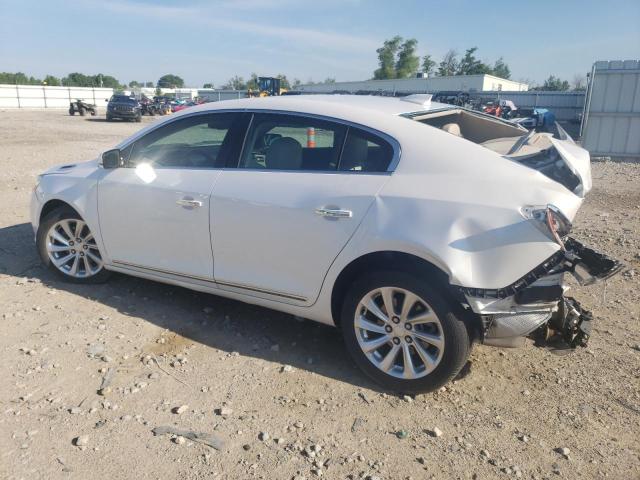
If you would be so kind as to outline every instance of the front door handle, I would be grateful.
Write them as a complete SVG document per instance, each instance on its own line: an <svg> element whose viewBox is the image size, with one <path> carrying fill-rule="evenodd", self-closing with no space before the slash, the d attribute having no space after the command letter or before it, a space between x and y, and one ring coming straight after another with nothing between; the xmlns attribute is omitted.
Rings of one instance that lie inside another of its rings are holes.
<svg viewBox="0 0 640 480"><path fill-rule="evenodd" d="M204 204L202 202L191 198L186 198L186 197L176 201L176 205L177 204L184 207L194 208L196 207L200 207Z"/></svg>
<svg viewBox="0 0 640 480"><path fill-rule="evenodd" d="M323 217L336 218L350 218L353 216L353 212L350 210L335 209L327 208L316 208L315 213Z"/></svg>

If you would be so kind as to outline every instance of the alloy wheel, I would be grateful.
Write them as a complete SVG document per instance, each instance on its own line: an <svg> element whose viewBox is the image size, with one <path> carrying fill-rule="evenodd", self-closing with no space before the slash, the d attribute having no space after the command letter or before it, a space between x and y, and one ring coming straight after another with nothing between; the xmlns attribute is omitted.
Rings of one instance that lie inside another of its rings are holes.
<svg viewBox="0 0 640 480"><path fill-rule="evenodd" d="M74 278L88 278L97 274L103 269L103 261L94 237L86 223L78 219L65 219L59 221L52 226L47 233L46 240L46 249L50 260L59 271Z"/></svg>
<svg viewBox="0 0 640 480"><path fill-rule="evenodd" d="M445 346L445 340L441 323L433 309L417 295L406 289L393 287L383 287L370 291L360 301L355 312L354 325L357 341L362 351L372 364L385 373L399 379L415 379L424 377L433 371L441 361Z"/></svg>

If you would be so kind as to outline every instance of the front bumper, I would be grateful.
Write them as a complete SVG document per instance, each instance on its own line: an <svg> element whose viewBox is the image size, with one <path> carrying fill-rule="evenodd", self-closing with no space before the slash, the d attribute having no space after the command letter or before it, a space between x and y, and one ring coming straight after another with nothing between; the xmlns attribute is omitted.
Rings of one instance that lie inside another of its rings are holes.
<svg viewBox="0 0 640 480"><path fill-rule="evenodd" d="M141 110L120 110L112 109L107 112L109 116L113 118L134 119L141 115Z"/></svg>
<svg viewBox="0 0 640 480"><path fill-rule="evenodd" d="M567 347L585 346L588 340L592 316L573 299L565 297L564 274L571 273L581 285L588 285L605 280L619 272L623 267L622 263L581 243L569 236L564 241L562 249L516 282L504 288L492 290L461 288L460 290L470 308L483 319L483 343L494 346L513 347L523 345L525 337L535 332L542 333L545 339L560 339Z"/></svg>

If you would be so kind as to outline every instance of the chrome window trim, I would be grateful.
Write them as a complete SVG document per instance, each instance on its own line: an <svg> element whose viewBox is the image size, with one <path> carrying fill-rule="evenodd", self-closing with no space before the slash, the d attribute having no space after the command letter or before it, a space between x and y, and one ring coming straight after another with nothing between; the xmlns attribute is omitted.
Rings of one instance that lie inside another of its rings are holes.
<svg viewBox="0 0 640 480"><path fill-rule="evenodd" d="M222 113L250 113L254 115L258 113L263 113L304 117L336 123L363 130L380 137L389 143L393 150L393 156L386 171L382 172L343 171L333 170L289 170L246 168L237 168L245 148L248 133L253 123L253 116L246 129L238 164L234 167L220 167L202 168L208 170L239 170L273 172L329 173L344 174L371 175L388 175L395 171L400 161L401 155L401 147L399 142L393 137L388 134L365 125L334 117L318 114L285 110L251 108L210 110L205 112L196 112L186 113L162 123L153 128L131 138L125 143L121 145L120 150L124 150L143 137L155 131L176 121L195 116ZM177 167L181 168L192 168L190 167Z"/></svg>

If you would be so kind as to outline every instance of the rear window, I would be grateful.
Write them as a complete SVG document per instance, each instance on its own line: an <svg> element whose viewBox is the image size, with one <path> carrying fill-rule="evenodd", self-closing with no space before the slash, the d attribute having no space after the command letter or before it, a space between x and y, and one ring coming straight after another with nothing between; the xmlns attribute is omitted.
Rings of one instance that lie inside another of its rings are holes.
<svg viewBox="0 0 640 480"><path fill-rule="evenodd" d="M394 154L393 148L388 142L377 135L354 127L349 127L343 149L339 166L339 171L364 172L386 172L391 164Z"/></svg>

